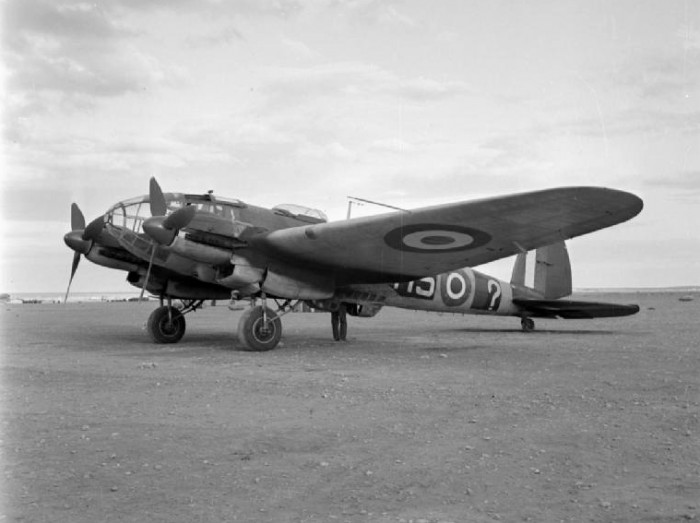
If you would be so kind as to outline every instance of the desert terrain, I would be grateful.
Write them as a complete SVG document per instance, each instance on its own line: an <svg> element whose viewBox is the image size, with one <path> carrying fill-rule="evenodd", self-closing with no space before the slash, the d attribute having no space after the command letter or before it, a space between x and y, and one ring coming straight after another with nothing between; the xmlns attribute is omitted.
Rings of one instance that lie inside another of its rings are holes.
<svg viewBox="0 0 700 523"><path fill-rule="evenodd" d="M626 318L576 321L538 320L535 333L522 333L517 318L455 316L386 309L372 319L349 318L349 341L333 342L327 314L292 314L285 316L281 347L265 354L239 351L234 337L239 314L221 304L187 315L187 332L181 344L167 346L151 344L143 325L154 303L84 303L61 305L3 305L0 314L2 325L2 405L3 498L1 522L211 522L374 522L609 521L670 522L697 519L700 509L700 296L683 303L675 293L585 294L584 299L640 304L640 314Z"/></svg>

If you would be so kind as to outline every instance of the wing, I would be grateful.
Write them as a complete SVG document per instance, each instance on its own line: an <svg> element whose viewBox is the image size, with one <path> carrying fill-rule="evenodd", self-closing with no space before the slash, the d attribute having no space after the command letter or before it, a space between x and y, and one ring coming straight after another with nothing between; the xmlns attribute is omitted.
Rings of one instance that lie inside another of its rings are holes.
<svg viewBox="0 0 700 523"><path fill-rule="evenodd" d="M542 300L514 299L513 303L519 306L535 317L574 319L584 319L627 316L639 312L639 306L635 305L626 305L607 303L578 301L562 300Z"/></svg>
<svg viewBox="0 0 700 523"><path fill-rule="evenodd" d="M591 187L571 187L546 190L424 208L414 210L275 231L255 238L251 243L256 248L281 261L314 269L334 272L338 284L406 280L445 272L467 266L476 266L549 244L592 232L628 220L640 212L643 206L642 200L632 194L616 190Z"/></svg>

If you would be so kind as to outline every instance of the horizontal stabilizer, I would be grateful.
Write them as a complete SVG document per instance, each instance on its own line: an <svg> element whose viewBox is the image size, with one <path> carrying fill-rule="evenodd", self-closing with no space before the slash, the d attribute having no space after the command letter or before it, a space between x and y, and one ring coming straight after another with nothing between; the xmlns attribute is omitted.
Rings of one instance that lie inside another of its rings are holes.
<svg viewBox="0 0 700 523"><path fill-rule="evenodd" d="M584 319L625 316L636 314L640 310L638 305L625 305L608 303L562 300L546 300L514 299L513 303L525 310L529 316L536 317L574 319Z"/></svg>

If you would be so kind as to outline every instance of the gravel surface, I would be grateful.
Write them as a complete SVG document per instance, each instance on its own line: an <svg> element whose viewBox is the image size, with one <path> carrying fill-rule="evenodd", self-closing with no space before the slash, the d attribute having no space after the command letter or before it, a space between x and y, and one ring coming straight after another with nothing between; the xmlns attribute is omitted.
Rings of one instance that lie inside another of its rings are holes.
<svg viewBox="0 0 700 523"><path fill-rule="evenodd" d="M166 346L151 344L143 326L154 304L3 305L2 312L2 443L4 474L2 521L310 522L619 521L668 522L694 520L700 511L700 295L685 303L674 293L586 295L583 299L640 303L641 313L628 318L588 321L538 320L535 333L521 333L518 319L444 315L386 309L373 319L349 318L349 340L344 343L332 342L328 314L291 314L285 317L282 344L270 353L250 353L237 350L234 335L239 314L221 305L187 315L188 331L181 344Z"/></svg>

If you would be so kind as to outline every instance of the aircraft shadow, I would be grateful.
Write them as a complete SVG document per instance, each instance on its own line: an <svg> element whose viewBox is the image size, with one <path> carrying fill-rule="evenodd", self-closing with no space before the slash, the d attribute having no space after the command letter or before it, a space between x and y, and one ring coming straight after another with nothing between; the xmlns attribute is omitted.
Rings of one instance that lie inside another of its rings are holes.
<svg viewBox="0 0 700 523"><path fill-rule="evenodd" d="M540 334L555 335L613 335L619 333L615 331L603 330L563 330L537 329L533 331L525 333L520 329L515 328L509 329L496 329L474 328L456 328L454 329L448 329L449 332L462 332L481 333L520 334L529 337L536 336Z"/></svg>

